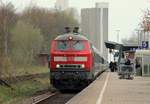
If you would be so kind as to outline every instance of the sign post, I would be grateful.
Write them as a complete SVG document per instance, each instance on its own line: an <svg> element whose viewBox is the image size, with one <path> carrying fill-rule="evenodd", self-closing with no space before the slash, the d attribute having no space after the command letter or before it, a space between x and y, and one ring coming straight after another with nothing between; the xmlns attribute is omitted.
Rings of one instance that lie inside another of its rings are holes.
<svg viewBox="0 0 150 104"><path fill-rule="evenodd" d="M142 48L147 49L149 48L149 44L148 41L142 41Z"/></svg>

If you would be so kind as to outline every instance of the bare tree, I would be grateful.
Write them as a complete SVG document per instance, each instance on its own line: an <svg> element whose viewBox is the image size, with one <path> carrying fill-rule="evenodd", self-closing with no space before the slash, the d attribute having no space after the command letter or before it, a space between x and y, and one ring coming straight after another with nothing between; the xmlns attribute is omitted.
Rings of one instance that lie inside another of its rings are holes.
<svg viewBox="0 0 150 104"><path fill-rule="evenodd" d="M15 10L13 5L11 3L5 4L1 2L0 9L0 43L1 41L0 47L1 55L5 55L7 56L9 51L8 48L9 50L10 40L11 36L10 31L16 22L17 18L17 15L15 14Z"/></svg>
<svg viewBox="0 0 150 104"><path fill-rule="evenodd" d="M145 31L143 32L147 32L150 31L150 10L148 8L144 13L143 19L141 23L141 28Z"/></svg>
<svg viewBox="0 0 150 104"><path fill-rule="evenodd" d="M50 48L50 41L55 37L60 34L63 34L64 32L64 27L69 26L78 26L78 23L76 19L75 21L75 19L72 12L66 11L50 10L42 8L36 7L28 7L28 9L27 7L23 13L22 12L21 19L23 19L25 21L30 23L34 25L35 27L40 28L42 34L44 38L44 47L45 47L47 51L49 46Z"/></svg>
<svg viewBox="0 0 150 104"><path fill-rule="evenodd" d="M124 39L121 41L125 44L131 43L132 44L137 44L138 42L138 45L141 45L141 41L143 41L148 40L149 41L148 39L150 38L149 34L150 30L150 10L148 9L144 11L144 16L143 14L142 21L140 23L140 29L138 29L138 31L137 35L133 35L128 39Z"/></svg>

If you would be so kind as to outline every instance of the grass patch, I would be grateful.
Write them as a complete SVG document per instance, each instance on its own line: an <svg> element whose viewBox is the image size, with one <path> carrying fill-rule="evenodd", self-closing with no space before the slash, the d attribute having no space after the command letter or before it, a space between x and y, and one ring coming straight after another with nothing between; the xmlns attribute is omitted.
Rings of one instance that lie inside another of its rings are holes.
<svg viewBox="0 0 150 104"><path fill-rule="evenodd" d="M21 102L25 101L23 100L31 96L38 91L50 88L49 79L48 77L45 78L41 78L43 79L36 78L31 80L20 82L14 85L12 85L15 90L12 90L3 86L0 86L0 104L21 104Z"/></svg>
<svg viewBox="0 0 150 104"><path fill-rule="evenodd" d="M50 72L48 67L36 66L27 66L25 67L18 67L11 69L9 69L2 73L2 77L1 75L2 78L9 77L21 76L25 75L38 74L45 73L49 73Z"/></svg>
<svg viewBox="0 0 150 104"><path fill-rule="evenodd" d="M12 90L6 87L2 86L0 86L0 104L4 103L3 102L11 100L13 98L15 97L12 95Z"/></svg>
<svg viewBox="0 0 150 104"><path fill-rule="evenodd" d="M16 68L15 71L16 76L26 75L31 74L35 74L44 73L48 73L49 71L48 67L32 66L30 67L26 67Z"/></svg>
<svg viewBox="0 0 150 104"><path fill-rule="evenodd" d="M50 87L49 79L49 75L47 75L41 78L34 77L34 78L28 80L18 81L18 82L11 85L15 90L11 90L11 89L4 86L1 86L0 84L0 104L24 104L23 101L26 104L29 104L24 101L24 100L30 97L38 91L43 91L41 90L49 89ZM9 73L13 75L11 76L20 76L33 74L48 73L49 71L49 69L47 67L33 66L28 67L30 66L26 67L16 68L14 70L14 73Z"/></svg>

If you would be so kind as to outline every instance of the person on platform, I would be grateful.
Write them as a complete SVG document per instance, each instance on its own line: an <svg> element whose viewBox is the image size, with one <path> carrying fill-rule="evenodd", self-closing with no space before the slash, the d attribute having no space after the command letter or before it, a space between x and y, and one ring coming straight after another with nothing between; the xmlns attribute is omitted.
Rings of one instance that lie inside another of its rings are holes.
<svg viewBox="0 0 150 104"><path fill-rule="evenodd" d="M125 65L131 65L131 62L129 58L127 57L125 61Z"/></svg>
<svg viewBox="0 0 150 104"><path fill-rule="evenodd" d="M117 62L115 62L113 63L114 69L115 73L117 70Z"/></svg>
<svg viewBox="0 0 150 104"><path fill-rule="evenodd" d="M114 65L112 64L115 64L111 61L109 64L109 69L110 67L111 72L114 72Z"/></svg>

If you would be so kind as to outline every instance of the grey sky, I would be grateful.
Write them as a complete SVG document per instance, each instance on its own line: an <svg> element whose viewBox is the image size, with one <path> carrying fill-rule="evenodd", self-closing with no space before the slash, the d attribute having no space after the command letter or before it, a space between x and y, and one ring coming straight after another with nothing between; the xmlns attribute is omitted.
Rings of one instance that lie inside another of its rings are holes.
<svg viewBox="0 0 150 104"><path fill-rule="evenodd" d="M127 38L133 33L136 28L138 28L138 25L142 17L143 12L142 11L149 7L150 7L150 0L70 0L69 3L70 7L74 7L78 9L79 10L82 8L88 8L93 7L95 6L95 2L109 2L109 36L110 40L112 40L116 41L116 30L120 29L120 38ZM23 10L23 8L30 5L31 4L35 4L39 6L50 8L53 8L56 0L1 0L7 2L11 1L15 6L18 10Z"/></svg>

